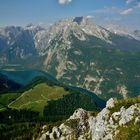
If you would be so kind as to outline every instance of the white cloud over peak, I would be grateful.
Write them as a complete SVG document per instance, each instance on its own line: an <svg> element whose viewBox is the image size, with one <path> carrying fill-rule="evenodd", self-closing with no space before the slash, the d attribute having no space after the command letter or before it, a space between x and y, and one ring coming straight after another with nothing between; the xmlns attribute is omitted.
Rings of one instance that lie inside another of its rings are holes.
<svg viewBox="0 0 140 140"><path fill-rule="evenodd" d="M127 15L140 8L140 2L139 2L136 0L127 0L126 3L128 4L134 2L135 2L135 4L129 8L121 11L120 14L123 15Z"/></svg>
<svg viewBox="0 0 140 140"><path fill-rule="evenodd" d="M129 9L124 10L119 14L123 15L127 15L133 11L133 8L129 8Z"/></svg>
<svg viewBox="0 0 140 140"><path fill-rule="evenodd" d="M73 1L71 0L58 0L59 4L63 5L68 4Z"/></svg>
<svg viewBox="0 0 140 140"><path fill-rule="evenodd" d="M120 9L116 7L105 7L101 9L98 9L94 10L88 12L90 13L94 13L103 14L104 13L109 14L120 13Z"/></svg>
<svg viewBox="0 0 140 140"><path fill-rule="evenodd" d="M126 0L126 4L131 4L133 2L137 0Z"/></svg>
<svg viewBox="0 0 140 140"><path fill-rule="evenodd" d="M132 9L140 8L140 0L126 0L127 7L129 4L129 7L134 8Z"/></svg>

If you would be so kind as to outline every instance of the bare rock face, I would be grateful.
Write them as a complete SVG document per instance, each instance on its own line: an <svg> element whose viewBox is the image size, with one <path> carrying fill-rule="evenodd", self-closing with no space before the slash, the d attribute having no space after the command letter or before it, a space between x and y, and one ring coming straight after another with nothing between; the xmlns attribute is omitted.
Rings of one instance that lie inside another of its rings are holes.
<svg viewBox="0 0 140 140"><path fill-rule="evenodd" d="M119 133L119 127L126 126L127 126L128 123L130 123L134 122L134 124L139 124L140 122L140 103L136 103L132 104L128 107L129 106L124 106L120 107L117 111L113 111L111 110L116 109L117 100L112 98L107 102L107 103L106 107L99 113L98 112L97 116L93 116L91 112L86 111L82 109L81 108L76 110L72 116L67 120L59 126L56 127L56 126L52 128L52 130L42 134L40 138L40 140L45 140L44 138L46 137L51 140L74 140L72 139L81 140L85 140L89 139L94 140L114 140L115 136Z"/></svg>
<svg viewBox="0 0 140 140"><path fill-rule="evenodd" d="M133 120L134 119L134 115L136 115L140 114L140 104L136 104L131 106L127 109L126 109L123 107L121 108L120 115L119 125L122 126L120 125L124 125L129 122Z"/></svg>
<svg viewBox="0 0 140 140"><path fill-rule="evenodd" d="M111 98L107 101L106 108L108 108L109 109L114 107L115 105L116 99Z"/></svg>
<svg viewBox="0 0 140 140"><path fill-rule="evenodd" d="M138 119L135 117L140 115L140 104L135 104L131 106L127 109L126 110L123 106L118 112L114 112L112 115L110 111L108 108L105 108L97 115L95 123L90 129L92 130L92 139L95 140L101 140L99 139L106 140L110 139L113 140L116 132L117 135L117 128L120 126L125 125L130 122L134 119L136 119L134 118Z"/></svg>
<svg viewBox="0 0 140 140"><path fill-rule="evenodd" d="M72 116L69 116L71 117L59 126L57 128L56 126L52 128L51 132L49 134L49 131L45 133L42 134L39 140L44 140L44 137L49 137L49 139L54 140L54 139L59 140L70 140L75 138L80 140L84 140L89 137L90 138L91 134L90 136L89 126L89 122L88 122L90 117L89 112L86 111L80 108L81 109L77 109Z"/></svg>

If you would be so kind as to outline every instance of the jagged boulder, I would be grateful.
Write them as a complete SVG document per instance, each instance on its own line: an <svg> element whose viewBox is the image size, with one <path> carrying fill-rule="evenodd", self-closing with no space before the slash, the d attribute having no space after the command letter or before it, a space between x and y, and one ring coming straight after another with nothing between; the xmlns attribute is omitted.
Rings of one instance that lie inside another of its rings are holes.
<svg viewBox="0 0 140 140"><path fill-rule="evenodd" d="M113 108L114 107L117 100L113 98L111 98L107 101L106 106L106 108Z"/></svg>
<svg viewBox="0 0 140 140"><path fill-rule="evenodd" d="M136 104L131 106L127 109L126 110L123 106L120 111L121 115L120 116L119 125L124 125L129 122L133 120L135 116L139 115L140 113L140 109L138 104Z"/></svg>

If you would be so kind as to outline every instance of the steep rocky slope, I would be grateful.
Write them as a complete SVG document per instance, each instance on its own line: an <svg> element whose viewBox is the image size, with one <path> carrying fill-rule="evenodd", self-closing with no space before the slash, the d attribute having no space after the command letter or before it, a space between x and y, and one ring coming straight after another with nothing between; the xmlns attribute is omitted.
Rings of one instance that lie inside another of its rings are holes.
<svg viewBox="0 0 140 140"><path fill-rule="evenodd" d="M35 59L38 55L37 51L35 48L35 42L34 38L35 34L44 29L42 28L43 27L30 25L23 28L23 27L8 26L4 28L0 28L0 63L1 65L8 64L24 64L26 63L23 61L29 60L27 61L35 60Z"/></svg>
<svg viewBox="0 0 140 140"><path fill-rule="evenodd" d="M138 41L131 36L122 35L111 32L95 24L92 20L87 18L79 17L80 18L75 18L58 21L49 28L49 32L43 32L43 35L36 35L37 40L39 40L38 45L41 49L40 53L44 59L43 68L44 70L48 71L54 75L61 81L74 86L84 87L85 88L94 91L98 95L105 99L109 99L111 97L125 98L127 97L139 95L139 90L140 92L138 81L140 81L139 74L140 76L139 69L140 62L139 53L140 45ZM46 43L45 47L41 44L43 39Z"/></svg>
<svg viewBox="0 0 140 140"><path fill-rule="evenodd" d="M140 85L139 87L140 79L140 41L136 40L133 36L124 34L115 33L104 28L98 25L89 18L85 17L74 17L76 18L64 19L59 21L55 23L46 29L39 26L30 25L24 28L18 27L8 27L0 30L0 68L7 69L15 69L20 67L25 68L37 68L47 71L61 81L67 84L84 88L88 89L94 92L101 97L107 100L111 97L115 97L122 98L131 97L139 95L140 91Z"/></svg>
<svg viewBox="0 0 140 140"><path fill-rule="evenodd" d="M74 85L88 89L93 91L97 94L103 98L107 99L113 96L121 98L125 98L128 96L134 96L139 94L138 81L140 80L139 75L139 53L133 52L135 50L139 50L140 46L139 41L135 40L132 36L128 35L124 35L111 32L97 25L90 19L81 17L77 18L68 19L59 21L52 25L49 29L50 30L45 32L43 31L36 35L36 39L41 52L40 53L44 59L43 68L44 70L48 71L54 75L60 80L68 84ZM133 66L134 70L131 70ZM107 92L109 94L103 94ZM135 83L135 85L132 84Z"/></svg>
<svg viewBox="0 0 140 140"><path fill-rule="evenodd" d="M71 117L60 125L50 128L46 125L47 126L43 126L42 131L38 139L41 140L93 140L133 140L131 139L139 140L140 138L140 97L136 97L138 98L123 100L125 101L118 101L114 99L111 98L107 103L105 108L99 113L96 116L90 112L88 112L82 109L77 109Z"/></svg>

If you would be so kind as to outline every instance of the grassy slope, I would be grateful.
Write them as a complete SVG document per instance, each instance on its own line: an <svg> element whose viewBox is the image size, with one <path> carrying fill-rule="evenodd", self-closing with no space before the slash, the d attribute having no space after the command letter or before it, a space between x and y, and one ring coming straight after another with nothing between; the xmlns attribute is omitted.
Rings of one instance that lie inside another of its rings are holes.
<svg viewBox="0 0 140 140"><path fill-rule="evenodd" d="M33 88L25 92L19 97L14 101L11 103L10 103L9 107L17 109L21 109L25 108L27 109L31 109L35 111L41 112L42 114L44 106L48 104L46 103L50 100L55 100L63 97L63 95L65 95L69 93L68 91L64 91L66 90L62 87L56 86L48 86L48 85L44 83L36 85L34 88Z"/></svg>
<svg viewBox="0 0 140 140"><path fill-rule="evenodd" d="M18 93L7 93L5 94L1 94L0 97L0 110L3 108L7 107L8 105L9 104L16 99L22 94Z"/></svg>
<svg viewBox="0 0 140 140"><path fill-rule="evenodd" d="M36 78L32 80L32 82L22 89L20 90L16 93L5 93L0 95L0 111L4 111L6 109L8 114L8 108L19 110L23 110L39 112L41 118L44 117L44 108L48 109L49 107L49 113L47 113L47 115L53 112L53 116L52 114L51 117L56 117L61 114L62 118L64 116L71 115L75 109L82 107L85 107L85 109L90 110L99 110L100 107L101 109L103 104L104 106L106 102L97 97L86 91L82 91L79 89L67 86L59 83L53 82L49 80L44 77L36 77ZM81 100L82 104L78 104L77 100ZM66 110L64 112L64 108L67 104ZM56 114L56 106L58 111ZM70 111L71 109L71 113L70 115Z"/></svg>
<svg viewBox="0 0 140 140"><path fill-rule="evenodd" d="M123 126L119 128L119 132L115 138L115 140L140 140L140 124L134 124L134 122L130 122L132 123L127 124L127 126Z"/></svg>
<svg viewBox="0 0 140 140"><path fill-rule="evenodd" d="M115 102L115 107L113 108L111 108L111 113L119 111L122 106L125 106L123 107L127 108L134 104L139 103L140 103L140 96L137 96L139 97L124 99L126 100L121 99L123 100L117 100L116 104Z"/></svg>

